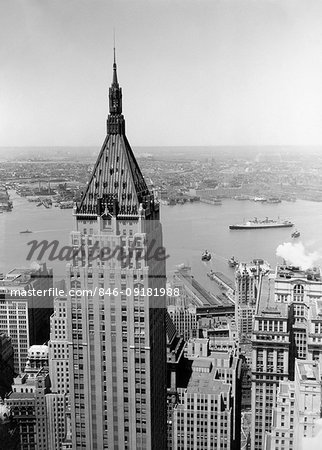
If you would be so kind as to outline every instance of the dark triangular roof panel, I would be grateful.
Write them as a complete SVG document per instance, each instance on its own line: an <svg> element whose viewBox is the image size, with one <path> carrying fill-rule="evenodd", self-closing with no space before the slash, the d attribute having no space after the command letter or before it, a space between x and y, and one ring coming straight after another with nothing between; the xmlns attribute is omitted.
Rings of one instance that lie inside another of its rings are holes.
<svg viewBox="0 0 322 450"><path fill-rule="evenodd" d="M137 214L144 197L150 195L145 181L125 135L115 134L107 136L99 155L86 190L78 207L76 212L85 214L90 213L103 213L106 205L110 213L115 213L115 211L111 211L113 203L118 205L118 213L123 214ZM96 208L101 198L102 208L101 212Z"/></svg>

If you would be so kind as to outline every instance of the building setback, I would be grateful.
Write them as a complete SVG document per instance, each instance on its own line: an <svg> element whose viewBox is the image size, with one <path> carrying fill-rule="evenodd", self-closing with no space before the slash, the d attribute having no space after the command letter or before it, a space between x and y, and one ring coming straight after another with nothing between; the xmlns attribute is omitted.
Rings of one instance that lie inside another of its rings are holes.
<svg viewBox="0 0 322 450"><path fill-rule="evenodd" d="M8 396L5 401L6 405L10 408L12 415L16 422L19 430L20 442L20 448L24 450L48 450L47 420L46 401L46 394L49 393L50 383L48 372L48 346L34 346L28 351L32 361L27 360L26 367L24 373L15 378L11 393ZM35 362L36 358L39 361Z"/></svg>
<svg viewBox="0 0 322 450"><path fill-rule="evenodd" d="M232 352L224 351L209 352L209 339L192 339L188 344L187 356L192 364L192 372L186 388L177 388L178 400L173 411L173 449L180 450L208 450L217 448L231 450L238 449L240 440L240 402L241 362Z"/></svg>
<svg viewBox="0 0 322 450"><path fill-rule="evenodd" d="M51 361L48 358L48 346L44 345L33 345L28 351L28 355L25 370L22 374L15 378L10 392L5 399L5 404L9 409L13 419L18 429L18 433L20 437L20 444L18 448L21 450L61 450L63 441L66 433L65 425L66 419L66 406L67 404L66 395L62 393L50 392L51 381L49 377L49 370Z"/></svg>

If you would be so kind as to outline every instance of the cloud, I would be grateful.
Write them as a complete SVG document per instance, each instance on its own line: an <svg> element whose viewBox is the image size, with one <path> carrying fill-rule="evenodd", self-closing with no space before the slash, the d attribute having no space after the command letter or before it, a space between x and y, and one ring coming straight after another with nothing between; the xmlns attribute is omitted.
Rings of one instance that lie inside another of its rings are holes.
<svg viewBox="0 0 322 450"><path fill-rule="evenodd" d="M320 252L316 251L310 252L306 250L301 242L292 244L294 243L287 242L289 243L284 243L278 246L276 250L276 255L284 259L286 262L295 266L299 266L301 269L306 270L314 266L317 262L322 256Z"/></svg>

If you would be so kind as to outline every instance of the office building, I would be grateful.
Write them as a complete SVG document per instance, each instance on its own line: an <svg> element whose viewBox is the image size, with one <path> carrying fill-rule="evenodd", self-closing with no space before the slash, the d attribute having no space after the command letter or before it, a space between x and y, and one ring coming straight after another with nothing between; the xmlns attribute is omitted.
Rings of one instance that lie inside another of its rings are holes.
<svg viewBox="0 0 322 450"><path fill-rule="evenodd" d="M257 302L258 302L261 293L262 281L265 276L270 272L270 267L267 262L260 259L256 259L248 263L240 263L237 267L235 273L235 318L237 329L237 335L236 340L238 344L239 353L242 359L242 408L245 412L251 408L251 372L252 350L251 339Z"/></svg>
<svg viewBox="0 0 322 450"><path fill-rule="evenodd" d="M289 374L289 361L291 352L290 347L290 322L288 312L288 305L281 303L275 303L274 298L274 278L267 276L262 279L261 294L256 308L254 320L254 327L252 341L252 376L251 399L252 414L251 433L251 450L262 450L264 447L266 432L271 430L272 415L273 409L276 404L277 394L280 383L288 380Z"/></svg>
<svg viewBox="0 0 322 450"><path fill-rule="evenodd" d="M317 422L320 418L321 414L321 370L318 362L298 359L295 362L295 380L281 383L278 394L276 406L273 411L272 424L272 432L267 434L265 450L301 450L309 447L310 438L315 437L318 431Z"/></svg>
<svg viewBox="0 0 322 450"><path fill-rule="evenodd" d="M253 328L253 319L255 312L257 301L260 294L262 278L270 272L270 266L264 260L256 259L249 263L240 263L237 268L235 274L235 283L236 287L235 292L235 311L238 334L239 342L250 342Z"/></svg>
<svg viewBox="0 0 322 450"><path fill-rule="evenodd" d="M169 305L167 308L168 313L176 328L178 334L182 336L185 341L191 338L198 337L197 309L195 305L187 305L179 304L177 305Z"/></svg>
<svg viewBox="0 0 322 450"><path fill-rule="evenodd" d="M64 449L67 450L72 448L70 407L69 386L70 375L69 362L69 348L70 344L68 340L69 332L67 322L67 297L58 297L54 299L54 312L51 317L50 324L50 339L48 343L49 355L49 372L51 383L51 394L46 395L46 402L49 419L49 440L48 444L50 449L55 449L56 444L58 450ZM72 319L76 318L73 312Z"/></svg>
<svg viewBox="0 0 322 450"><path fill-rule="evenodd" d="M307 359L319 362L319 363L322 368L322 298L316 298L310 302L309 315L308 323L307 348Z"/></svg>
<svg viewBox="0 0 322 450"><path fill-rule="evenodd" d="M49 372L51 383L51 391L60 394L69 394L69 344L68 337L67 314L67 297L59 297L54 299L54 312L50 320L50 339L48 343L49 359ZM74 319L74 314L71 319Z"/></svg>
<svg viewBox="0 0 322 450"><path fill-rule="evenodd" d="M20 441L19 450L61 450L66 433L65 421L66 423L67 402L65 394L50 392L49 364L48 355L49 355L48 346L44 345L33 345L28 351L28 356L24 372L15 379L10 391L5 400L5 404L10 409L13 421L16 423L19 431Z"/></svg>
<svg viewBox="0 0 322 450"><path fill-rule="evenodd" d="M68 409L67 397L65 394L55 393L47 393L45 397L46 406L47 424L47 450L61 450L63 443L69 438L66 435L67 430L66 429L67 423L66 425Z"/></svg>
<svg viewBox="0 0 322 450"><path fill-rule="evenodd" d="M182 337L178 335L174 325L170 317L167 312L166 317L167 345L167 441L168 439L167 446L168 450L173 448L173 418L174 408L178 401L178 397L177 388L185 384L185 377L188 371L184 364L184 347L185 343Z"/></svg>
<svg viewBox="0 0 322 450"><path fill-rule="evenodd" d="M275 288L275 302L288 304L291 308L290 311L293 321L292 333L295 345L295 353L294 357L302 359L320 359L322 352L322 339L318 337L321 331L322 317L321 313L322 307L322 290L321 269L317 267L307 270L303 270L298 267L282 265L276 267ZM291 378L293 379L295 373L291 372Z"/></svg>
<svg viewBox="0 0 322 450"><path fill-rule="evenodd" d="M43 345L43 351L36 347L35 352L43 353L39 359L44 365L44 367L32 367L32 363L27 360L25 372L15 378L12 386L12 390L5 400L6 405L10 408L13 418L17 423L20 439L20 449L27 450L48 450L48 440L47 427L48 427L45 395L49 393L50 383L48 372L48 348ZM31 350L32 356L36 356L33 350ZM43 356L47 353L47 359Z"/></svg>
<svg viewBox="0 0 322 450"><path fill-rule="evenodd" d="M211 351L222 350L230 351L234 351L237 347L238 341L238 337L236 323L234 318L226 317L224 316L214 317L209 314L209 317L204 316L198 317L198 336L201 338L209 339L209 347Z"/></svg>
<svg viewBox="0 0 322 450"><path fill-rule="evenodd" d="M42 264L38 268L22 269L12 269L0 282L0 332L6 333L11 339L12 345L14 349L14 365L15 373L18 374L23 372L27 358L27 353L30 346L36 344L42 344L48 341L49 337L49 326L50 316L53 311L53 299L52 292L48 290L53 287L53 277L51 269L47 269L46 264Z"/></svg>
<svg viewBox="0 0 322 450"><path fill-rule="evenodd" d="M230 352L210 352L208 339L195 339L188 342L188 358L192 363L192 372L186 388L178 388L178 402L174 408L173 423L173 448L185 450L190 449L211 449L215 448L232 449L238 449L240 441L240 360Z"/></svg>
<svg viewBox="0 0 322 450"><path fill-rule="evenodd" d="M162 244L162 230L159 218L159 204L149 191L125 134L125 121L122 112L122 90L118 83L116 63L114 59L112 84L109 91L109 101L110 113L107 120L107 134L89 182L80 202L74 208L75 228L72 234L72 243L78 254L67 268L67 292L74 288L67 298L67 327L69 331L69 372L72 438L73 449L99 450L106 449L165 449L167 437L166 344L165 311L165 259Z"/></svg>
<svg viewBox="0 0 322 450"><path fill-rule="evenodd" d="M0 398L4 397L6 393L10 392L11 388L11 385L13 381L14 373L14 351L12 346L10 337L4 333L0 333Z"/></svg>
<svg viewBox="0 0 322 450"><path fill-rule="evenodd" d="M290 428L296 420L295 413L297 409L295 405L294 390L301 378L300 371L304 369L301 360L320 363L322 351L322 339L320 334L322 321L322 287L320 269L316 268L303 270L299 267L284 264L277 267L274 275L270 275L265 281L256 311L252 342L252 444L252 450L262 449L265 443L265 435L268 434L268 440L273 440L279 448L291 442L293 446L297 445L295 436L278 429L282 422L284 428ZM287 402L289 411L288 416L277 426L278 401ZM284 433L282 440L278 433ZM298 380L294 386L294 377Z"/></svg>

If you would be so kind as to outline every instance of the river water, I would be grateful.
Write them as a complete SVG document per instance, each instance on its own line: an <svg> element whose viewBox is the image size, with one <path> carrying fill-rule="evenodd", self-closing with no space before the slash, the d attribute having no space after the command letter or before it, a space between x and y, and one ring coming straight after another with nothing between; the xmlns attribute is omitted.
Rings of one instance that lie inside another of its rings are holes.
<svg viewBox="0 0 322 450"><path fill-rule="evenodd" d="M321 256L321 260L317 262L322 264L322 203L306 201L284 202L277 204L265 204L248 201L238 201L228 199L218 206L200 203L161 207L161 219L163 226L164 243L169 257L167 261L167 270L169 277L177 265L183 263L192 267L192 273L208 290L212 291L214 284L206 275L211 269L222 272L233 280L234 270L228 267L227 260L233 255L240 261L246 262L256 258L266 259L273 268L278 261L276 250L279 244L291 242L291 228L252 230L229 230L229 225L256 217L263 220L266 216L272 219L291 220L295 223L295 228L302 232L297 242L303 243L307 252L317 251ZM11 191L10 195L14 205L12 212L0 214L0 272L5 273L16 267L29 267L31 262L25 260L31 247L26 244L33 239L50 241L57 239L61 246L69 244L69 235L74 223L71 209L49 208L39 207ZM54 261L47 264L54 269L55 278L64 278L65 263ZM212 253L212 259L209 263L201 262L201 253L206 249ZM19 234L24 229L31 229L33 234Z"/></svg>

